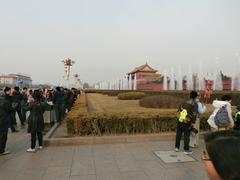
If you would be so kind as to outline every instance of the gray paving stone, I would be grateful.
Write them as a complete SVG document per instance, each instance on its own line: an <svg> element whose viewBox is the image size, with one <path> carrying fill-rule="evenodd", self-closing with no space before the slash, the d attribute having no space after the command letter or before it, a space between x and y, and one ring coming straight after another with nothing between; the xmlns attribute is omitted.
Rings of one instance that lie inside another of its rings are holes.
<svg viewBox="0 0 240 180"><path fill-rule="evenodd" d="M116 159L116 162L119 168L120 172L135 171L139 171L142 169L139 166L138 162L131 157L132 158L128 158Z"/></svg>
<svg viewBox="0 0 240 180"><path fill-rule="evenodd" d="M49 167L46 171L45 176L44 174L43 180L69 180L70 178L70 167Z"/></svg>
<svg viewBox="0 0 240 180"><path fill-rule="evenodd" d="M94 175L85 175L83 176L72 176L71 175L70 180L95 180L98 178Z"/></svg>
<svg viewBox="0 0 240 180"><path fill-rule="evenodd" d="M119 173L110 173L108 174L101 174L97 175L97 180L123 180L122 175Z"/></svg>
<svg viewBox="0 0 240 180"><path fill-rule="evenodd" d="M122 173L123 179L126 180L150 180L148 176L143 172L135 171L131 171L133 172L126 172Z"/></svg>
<svg viewBox="0 0 240 180"><path fill-rule="evenodd" d="M9 133L9 139L7 147L12 153L7 156L0 156L0 180L23 180L27 179L42 180L78 180L76 179L85 180L162 180L208 180L207 175L205 171L203 162L201 160L202 151L204 146L203 141L200 141L200 148L194 149L192 155L196 160L195 162L166 164L154 154L154 151L168 151L173 149L174 145L174 141L152 142L127 144L87 145L48 147L34 153L27 153L26 150L29 146L30 142L30 138L25 128L18 133L15 134Z"/></svg>
<svg viewBox="0 0 240 180"><path fill-rule="evenodd" d="M71 169L71 176L89 175L94 175L95 173L95 166L93 160L92 162L88 161L83 161L76 163L72 164Z"/></svg>
<svg viewBox="0 0 240 180"><path fill-rule="evenodd" d="M120 171L116 163L105 163L101 164L96 164L95 169L96 167L96 173L97 175L102 174L117 174L119 173L120 175Z"/></svg>
<svg viewBox="0 0 240 180"><path fill-rule="evenodd" d="M25 180L27 179L42 180L45 174L47 169L43 169L37 168L39 169L27 169L22 172L17 176L17 180Z"/></svg>
<svg viewBox="0 0 240 180"><path fill-rule="evenodd" d="M143 172L148 176L150 180L165 180L165 175L164 173L166 169L159 163L158 162L154 160L155 161L140 161L139 164L141 165L142 169Z"/></svg>

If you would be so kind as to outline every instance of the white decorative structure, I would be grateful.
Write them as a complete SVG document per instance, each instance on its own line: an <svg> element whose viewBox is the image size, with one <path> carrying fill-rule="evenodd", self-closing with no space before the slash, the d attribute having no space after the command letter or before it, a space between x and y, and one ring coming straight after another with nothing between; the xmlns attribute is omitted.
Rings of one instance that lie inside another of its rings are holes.
<svg viewBox="0 0 240 180"><path fill-rule="evenodd" d="M128 82L129 80L128 84L129 83L128 87L130 88L127 90L132 90L132 75L130 73L129 78Z"/></svg>
<svg viewBox="0 0 240 180"><path fill-rule="evenodd" d="M167 91L168 89L168 84L167 73L165 69L164 73L163 84L163 90Z"/></svg>
<svg viewBox="0 0 240 180"><path fill-rule="evenodd" d="M170 81L170 88L168 89L172 90L175 90L175 81L174 70L175 69L171 68L171 72Z"/></svg>
<svg viewBox="0 0 240 180"><path fill-rule="evenodd" d="M137 90L137 78L135 73L134 78L134 90Z"/></svg>
<svg viewBox="0 0 240 180"><path fill-rule="evenodd" d="M188 68L187 83L187 90L193 90L193 75L191 65L189 65Z"/></svg>

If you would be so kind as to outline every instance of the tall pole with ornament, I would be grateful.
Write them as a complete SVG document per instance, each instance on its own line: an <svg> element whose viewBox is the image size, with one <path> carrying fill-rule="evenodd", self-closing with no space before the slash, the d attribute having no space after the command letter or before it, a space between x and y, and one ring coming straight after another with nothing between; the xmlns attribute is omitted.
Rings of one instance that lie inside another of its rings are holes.
<svg viewBox="0 0 240 180"><path fill-rule="evenodd" d="M75 65L75 61L74 61L69 58L66 59L61 61L64 65L64 74L65 72L64 78L66 82L67 87L69 88L70 82L71 67L72 67L74 63Z"/></svg>

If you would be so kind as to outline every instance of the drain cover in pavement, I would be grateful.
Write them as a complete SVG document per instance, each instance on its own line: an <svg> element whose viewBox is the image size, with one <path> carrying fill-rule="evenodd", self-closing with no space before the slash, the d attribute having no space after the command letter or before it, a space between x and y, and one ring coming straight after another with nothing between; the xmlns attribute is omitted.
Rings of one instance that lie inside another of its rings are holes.
<svg viewBox="0 0 240 180"><path fill-rule="evenodd" d="M164 162L166 163L170 163L187 162L192 162L197 161L191 157L192 156L186 155L182 152L168 151L155 151L157 152L153 152Z"/></svg>

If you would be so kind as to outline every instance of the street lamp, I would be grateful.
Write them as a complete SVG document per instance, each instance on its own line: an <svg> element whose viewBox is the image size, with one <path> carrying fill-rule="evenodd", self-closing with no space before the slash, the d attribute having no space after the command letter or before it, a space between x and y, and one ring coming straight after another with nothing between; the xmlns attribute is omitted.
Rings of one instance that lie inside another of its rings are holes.
<svg viewBox="0 0 240 180"><path fill-rule="evenodd" d="M74 74L74 77L76 81L76 85L77 83L80 87L80 89L83 89L83 84L81 80L82 79L80 79L78 74Z"/></svg>

